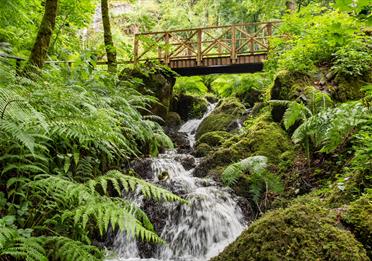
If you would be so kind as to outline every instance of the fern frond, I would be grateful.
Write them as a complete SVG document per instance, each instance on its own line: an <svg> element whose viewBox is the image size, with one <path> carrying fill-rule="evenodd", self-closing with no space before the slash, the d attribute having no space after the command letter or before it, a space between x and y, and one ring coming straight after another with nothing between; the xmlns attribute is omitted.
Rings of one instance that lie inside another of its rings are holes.
<svg viewBox="0 0 372 261"><path fill-rule="evenodd" d="M27 261L48 261L45 250L43 246L44 241L43 238L31 237L27 238L19 236L15 238L5 247L0 250L0 256L4 256L8 255L18 259L21 258Z"/></svg>
<svg viewBox="0 0 372 261"><path fill-rule="evenodd" d="M91 261L100 260L103 258L103 254L101 250L96 247L91 245L87 245L79 241L76 241L66 237L60 236L53 237L46 237L46 241L45 243L48 247L49 251L48 252L48 257L54 260L68 261L72 260L77 261Z"/></svg>
<svg viewBox="0 0 372 261"><path fill-rule="evenodd" d="M229 165L224 171L222 175L222 180L225 185L230 186L235 184L241 175L248 171L251 173L256 173L261 172L267 168L267 163L268 159L264 156L253 156L242 160L240 162Z"/></svg>
<svg viewBox="0 0 372 261"><path fill-rule="evenodd" d="M174 201L185 203L186 201L178 196L166 190L141 179L137 178L133 176L125 175L117 170L110 170L106 174L88 182L87 183L87 187L89 187L91 191L95 190L96 186L99 185L105 192L107 187L107 183L110 182L113 186L117 193L122 194L121 186L125 192L135 192L139 187L140 193L144 195L145 197L157 200Z"/></svg>

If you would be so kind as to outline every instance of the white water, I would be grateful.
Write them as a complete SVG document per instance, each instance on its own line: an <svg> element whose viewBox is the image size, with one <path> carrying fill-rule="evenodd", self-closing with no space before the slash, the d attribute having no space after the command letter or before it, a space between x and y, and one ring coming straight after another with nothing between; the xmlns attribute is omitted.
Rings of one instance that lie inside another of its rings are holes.
<svg viewBox="0 0 372 261"><path fill-rule="evenodd" d="M180 162L175 159L181 155L172 150L152 160L152 169L155 175L153 181L155 183L159 182L158 176L165 172L169 173L166 182L168 187L188 200L189 204L184 205L180 205L176 203L164 203L162 207L167 209L168 217L160 235L168 244L159 247L152 254L152 258L148 259L140 258L140 252L134 239L128 239L124 234L118 234L115 239L114 245L119 257L112 261L121 261L125 260L136 261L144 260L153 261L166 260L181 261L204 261L217 255L230 243L238 237L245 227L245 221L241 210L228 189L218 186L213 180L199 178L192 176L193 169L186 171ZM215 107L215 105L210 105L207 112L202 119L187 121L178 131L186 133L192 147L195 142L195 132L201 122ZM136 203L140 205L142 200L137 198Z"/></svg>

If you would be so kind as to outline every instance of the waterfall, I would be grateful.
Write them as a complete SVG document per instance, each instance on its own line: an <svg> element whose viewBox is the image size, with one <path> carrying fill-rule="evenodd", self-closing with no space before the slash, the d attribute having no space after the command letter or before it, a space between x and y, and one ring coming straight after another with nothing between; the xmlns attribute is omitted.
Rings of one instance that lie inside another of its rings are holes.
<svg viewBox="0 0 372 261"><path fill-rule="evenodd" d="M193 177L192 173L194 169L186 170L179 161L180 157L186 155L179 154L173 149L152 159L151 166L153 173L152 183L158 183L187 200L189 204L163 203L162 208L166 209L167 217L160 234L167 244L156 246L151 258L140 258L140 252L134 239L124 234L117 234L115 239L114 247L119 256L114 261L130 260L135 261L146 260L203 261L217 255L230 243L238 237L245 227L246 223L243 213L239 206L230 189L219 186L216 182L211 179ZM178 131L187 134L191 147L195 142L195 132L202 120L216 107L211 103L202 119L194 119L185 123ZM135 203L141 207L142 199L136 198Z"/></svg>

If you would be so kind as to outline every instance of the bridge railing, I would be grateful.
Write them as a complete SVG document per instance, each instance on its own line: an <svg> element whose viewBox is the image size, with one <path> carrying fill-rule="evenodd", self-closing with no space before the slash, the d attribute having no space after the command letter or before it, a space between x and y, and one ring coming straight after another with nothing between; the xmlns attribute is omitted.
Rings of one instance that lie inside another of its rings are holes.
<svg viewBox="0 0 372 261"><path fill-rule="evenodd" d="M154 59L169 65L171 60L194 59L198 67L202 63L203 59L214 57L230 57L233 63L240 56L267 53L269 47L268 40L273 34L279 22L273 21L274 22L237 24L226 26L217 26L201 28L145 33L136 34L134 42L134 55L133 60L135 64L141 61Z"/></svg>

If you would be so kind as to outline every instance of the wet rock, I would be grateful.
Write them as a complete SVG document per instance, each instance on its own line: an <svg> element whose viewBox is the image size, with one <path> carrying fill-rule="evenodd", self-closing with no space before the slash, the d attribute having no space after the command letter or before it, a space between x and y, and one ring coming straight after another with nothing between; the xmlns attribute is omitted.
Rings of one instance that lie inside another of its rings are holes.
<svg viewBox="0 0 372 261"><path fill-rule="evenodd" d="M194 151L193 150L193 154L194 156L199 158L200 157L204 157L208 155L208 153L210 153L212 149L208 144L204 143L199 143L196 147Z"/></svg>
<svg viewBox="0 0 372 261"><path fill-rule="evenodd" d="M194 157L190 155L185 154L177 157L175 159L181 163L185 170L189 170L195 167L196 166L196 162Z"/></svg>
<svg viewBox="0 0 372 261"><path fill-rule="evenodd" d="M171 139L175 145L176 148L178 153L187 153L191 151L191 149L190 142L186 133L182 133L173 131L171 131L166 134L171 138Z"/></svg>
<svg viewBox="0 0 372 261"><path fill-rule="evenodd" d="M170 104L173 91L173 87L175 83L176 75L177 74L163 66L157 65L149 62L133 69L125 68L120 74L119 79L123 81L129 81L137 78L141 80L143 84L139 85L138 90L142 94L155 96L159 102L152 103L150 109L152 113L161 117L165 119L169 111Z"/></svg>
<svg viewBox="0 0 372 261"><path fill-rule="evenodd" d="M166 115L165 120L165 126L169 128L175 129L181 125L182 121L182 120L180 116L177 112L170 112Z"/></svg>
<svg viewBox="0 0 372 261"><path fill-rule="evenodd" d="M131 168L135 171L137 175L144 179L149 180L153 179L154 178L154 174L151 166L152 164L152 160L148 158L144 158L146 159L139 159L132 162L131 163L129 166Z"/></svg>
<svg viewBox="0 0 372 261"><path fill-rule="evenodd" d="M182 120L186 121L190 119L201 118L205 112L206 112L208 107L208 103L207 100L201 97L183 94L180 94L173 97L171 103L171 109L179 114Z"/></svg>
<svg viewBox="0 0 372 261"><path fill-rule="evenodd" d="M233 132L232 131L240 129L242 125L241 122L241 120L237 119L233 121L228 125L226 130L229 132Z"/></svg>
<svg viewBox="0 0 372 261"><path fill-rule="evenodd" d="M199 126L196 132L196 139L199 139L203 134L214 131L227 131L228 126L233 122L241 117L246 112L246 108L235 98L227 98L229 99L222 100L211 114L204 119Z"/></svg>

